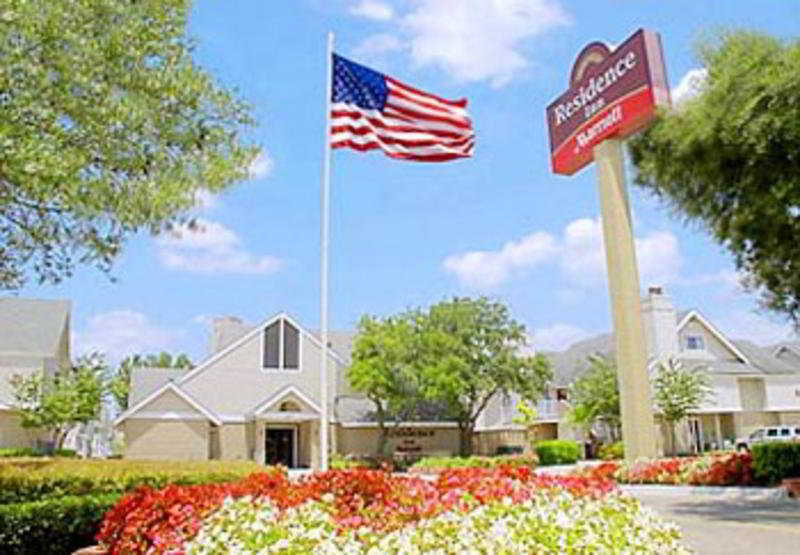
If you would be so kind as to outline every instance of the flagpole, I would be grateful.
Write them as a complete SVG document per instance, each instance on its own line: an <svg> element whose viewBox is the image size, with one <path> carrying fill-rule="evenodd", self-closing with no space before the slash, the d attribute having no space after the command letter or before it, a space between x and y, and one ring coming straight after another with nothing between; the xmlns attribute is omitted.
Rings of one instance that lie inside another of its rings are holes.
<svg viewBox="0 0 800 555"><path fill-rule="evenodd" d="M328 271L329 225L330 177L331 155L331 106L332 84L332 61L334 41L334 32L328 32L327 39L326 82L325 93L326 120L321 191L321 231L320 292L320 317L322 352L322 359L320 369L320 407L321 411L319 437L320 461L320 471L328 471L329 461L328 364Z"/></svg>

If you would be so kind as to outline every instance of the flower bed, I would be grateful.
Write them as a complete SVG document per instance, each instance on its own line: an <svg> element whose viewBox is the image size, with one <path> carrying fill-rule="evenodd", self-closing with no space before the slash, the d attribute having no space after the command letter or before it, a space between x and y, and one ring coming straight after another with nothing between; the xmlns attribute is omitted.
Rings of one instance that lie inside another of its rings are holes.
<svg viewBox="0 0 800 555"><path fill-rule="evenodd" d="M611 481L600 478L537 476L528 468L501 467L492 469L478 468L444 470L434 482L414 477L393 477L385 472L366 470L335 471L313 474L291 484L283 474L263 474L218 486L171 486L162 490L143 488L123 498L107 516L97 539L113 553L246 553L250 552L319 553L424 553L440 550L444 553L477 552L506 553L615 550L657 553L682 553L677 529L657 519L632 499L619 493Z"/></svg>
<svg viewBox="0 0 800 555"><path fill-rule="evenodd" d="M536 468L538 461L537 455L503 455L490 457L486 456L454 457L425 457L410 467L409 472L414 473L431 474L440 472L446 469L455 468L492 468L502 466L521 467Z"/></svg>
<svg viewBox="0 0 800 555"><path fill-rule="evenodd" d="M650 460L638 460L632 463L621 461L608 461L595 466L585 467L575 472L575 475L595 479L610 479L619 483L640 484L702 485L715 486L746 486L754 484L752 465L752 456L748 453L725 453L694 457L674 458Z"/></svg>

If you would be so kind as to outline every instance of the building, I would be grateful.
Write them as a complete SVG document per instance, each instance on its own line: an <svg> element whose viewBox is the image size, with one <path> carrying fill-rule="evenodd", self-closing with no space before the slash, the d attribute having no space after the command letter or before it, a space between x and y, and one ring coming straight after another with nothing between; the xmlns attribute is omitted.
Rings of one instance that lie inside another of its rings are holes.
<svg viewBox="0 0 800 555"><path fill-rule="evenodd" d="M669 297L658 287L652 287L642 302L642 308L649 361L648 371L652 374L656 370L659 361L669 357L677 359L686 368L707 371L711 379L714 396L678 426L678 451L690 452L732 445L734 438L743 436L760 426L784 424L800 424L800 342L788 343L762 348L747 340L730 340L698 310L677 311ZM555 378L554 389L562 391L582 372L586 370L588 357L594 355L613 356L613 338L609 333L576 343L564 352L547 354L553 364ZM659 448L663 450L667 430L663 428L656 438Z"/></svg>
<svg viewBox="0 0 800 555"><path fill-rule="evenodd" d="M114 422L126 437L126 458L245 459L303 467L316 467L319 460L318 444L321 409L319 371L322 349L318 334L305 329L289 315L282 312L253 327L231 317L215 319L210 357L192 370L138 369L132 373L130 407ZM642 304L651 373L663 357L675 357L690 369L702 369L710 373L715 396L680 425L679 449L683 451L719 447L759 426L784 423L800 423L800 344L787 343L764 349L746 341L731 341L697 310L678 312L660 288L651 288ZM352 346L353 333L332 332L330 336L328 393L331 452L342 454L373 454L380 433L372 416L373 404L351 389L345 377ZM581 438L563 418L569 406L568 387L588 366L587 357L598 354L613 356L612 336L608 334L580 342L561 353L544 353L552 360L555 378L546 398L538 403L538 422L534 430L538 438ZM527 430L516 422L518 398L498 396L491 401L477 422L474 446L477 453L492 454L504 445L527 446ZM390 429L390 450L414 454L453 454L458 452L458 430L453 422L406 422ZM654 425L661 450L664 446L665 428Z"/></svg>
<svg viewBox="0 0 800 555"><path fill-rule="evenodd" d="M14 298L0 298L0 447L35 447L39 443L48 439L46 433L23 429L13 408L14 396L9 381L14 374L29 375L38 372L53 375L70 367L69 341L70 333L70 302L63 300L38 300Z"/></svg>

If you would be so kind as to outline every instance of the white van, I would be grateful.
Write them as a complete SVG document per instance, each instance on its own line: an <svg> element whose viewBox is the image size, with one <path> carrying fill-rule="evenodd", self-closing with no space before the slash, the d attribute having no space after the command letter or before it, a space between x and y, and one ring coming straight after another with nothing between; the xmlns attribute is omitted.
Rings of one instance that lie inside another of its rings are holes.
<svg viewBox="0 0 800 555"><path fill-rule="evenodd" d="M800 441L800 425L783 425L779 426L761 427L754 430L750 435L745 438L737 438L736 443L736 448L748 450L754 443L777 441Z"/></svg>

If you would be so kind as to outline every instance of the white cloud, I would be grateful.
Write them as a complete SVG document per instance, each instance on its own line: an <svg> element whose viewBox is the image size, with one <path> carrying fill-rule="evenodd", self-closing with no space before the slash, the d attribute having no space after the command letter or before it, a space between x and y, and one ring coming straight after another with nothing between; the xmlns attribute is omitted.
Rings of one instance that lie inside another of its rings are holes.
<svg viewBox="0 0 800 555"><path fill-rule="evenodd" d="M555 252L555 240L549 233L539 232L528 235L516 242L512 241L508 242L498 251L474 251L447 257L442 264L446 270L456 275L461 282L471 287L480 288L489 288L507 280L514 271L531 267L553 256Z"/></svg>
<svg viewBox="0 0 800 555"><path fill-rule="evenodd" d="M545 232L533 232L516 242L510 241L497 251L472 251L447 257L442 264L445 270L456 275L461 283L471 288L480 289L492 288L537 265L554 264L559 266L564 279L562 283L571 287L559 289L559 295L565 298L576 298L575 289L589 289L602 285L606 280L606 261L601 221L597 219L582 218L570 222L565 228L561 238L556 238ZM677 239L672 233L660 231L635 239L637 258L641 281L647 284L665 284L676 280L682 262Z"/></svg>
<svg viewBox="0 0 800 555"><path fill-rule="evenodd" d="M271 173L274 165L273 161L265 151L261 150L249 167L249 177L252 179L258 179L266 177Z"/></svg>
<svg viewBox="0 0 800 555"><path fill-rule="evenodd" d="M351 7L349 11L352 15L380 21L386 21L392 19L394 15L394 11L390 5L376 0L362 0L359 3Z"/></svg>
<svg viewBox="0 0 800 555"><path fill-rule="evenodd" d="M205 212L211 211L218 206L217 196L206 190L196 190L194 197L194 201L195 205L200 211Z"/></svg>
<svg viewBox="0 0 800 555"><path fill-rule="evenodd" d="M235 232L220 223L208 220L199 219L195 228L180 226L157 239L158 257L167 268L203 274L271 274L282 268L282 261L272 256L260 256L247 252L242 248L240 239Z"/></svg>
<svg viewBox="0 0 800 555"><path fill-rule="evenodd" d="M354 56L363 62L370 63L375 63L380 60L383 55L390 52L400 50L405 47L402 42L396 36L384 33L378 33L368 37L357 46L353 51Z"/></svg>
<svg viewBox="0 0 800 555"><path fill-rule="evenodd" d="M707 69L702 68L696 68L690 70L685 74L676 87L671 90L672 101L674 106L678 106L701 92L706 82L708 75Z"/></svg>
<svg viewBox="0 0 800 555"><path fill-rule="evenodd" d="M402 28L409 37L412 61L419 66L435 66L443 69L460 81L489 81L493 87L499 87L509 82L517 73L528 65L528 61L522 51L521 44L524 40L537 36L555 27L569 23L569 17L557 2L550 0L420 0L412 11L403 17Z"/></svg>
<svg viewBox="0 0 800 555"><path fill-rule="evenodd" d="M570 24L570 17L556 0L416 0L405 13L394 19L396 33L370 36L354 50L362 56L374 57L375 48L383 51L408 50L415 67L438 67L460 82L487 81L495 88L505 85L530 63L524 48L524 42L557 27ZM362 16L368 12L387 21L391 12L377 8L377 4L389 8L381 3L364 1L356 7Z"/></svg>
<svg viewBox="0 0 800 555"><path fill-rule="evenodd" d="M84 329L75 331L73 335L73 352L80 354L84 354L96 351L106 354L110 363L115 364L125 357L132 354L174 350L177 341L183 337L183 331L165 328L151 322L146 315L133 310L123 309L96 314L90 317Z"/></svg>
<svg viewBox="0 0 800 555"><path fill-rule="evenodd" d="M552 351L561 351L573 344L579 341L590 337L592 333L582 328L569 324L557 323L548 327L540 328L533 330L531 341L537 350Z"/></svg>

